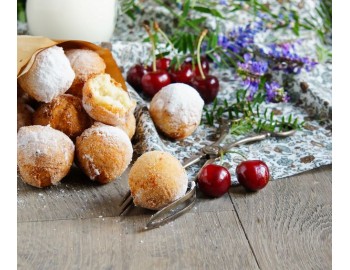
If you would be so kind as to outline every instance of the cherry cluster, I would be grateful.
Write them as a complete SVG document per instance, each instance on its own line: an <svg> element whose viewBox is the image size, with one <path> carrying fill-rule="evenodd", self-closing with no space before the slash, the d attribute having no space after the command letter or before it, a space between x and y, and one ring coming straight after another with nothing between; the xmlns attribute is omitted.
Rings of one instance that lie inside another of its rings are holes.
<svg viewBox="0 0 350 270"><path fill-rule="evenodd" d="M145 28L150 38L152 46L153 61L152 66L137 64L133 66L128 70L126 80L136 91L144 93L147 96L152 97L165 86L171 83L184 83L189 85L196 89L206 104L213 102L219 91L219 82L217 77L209 74L209 61L205 55L201 56L200 49L201 44L208 30L204 30L199 38L197 46L197 55L196 60L190 57L181 63L179 61L178 57L173 61L169 58L163 57L156 59L155 52L155 42L149 27L146 24ZM156 23L155 26L156 31L160 32L170 44L170 41ZM176 62L176 65L171 65L172 62Z"/></svg>
<svg viewBox="0 0 350 270"><path fill-rule="evenodd" d="M201 191L205 194L211 197L219 197L227 192L231 185L231 176L228 170L224 166L214 164L210 164L202 168L197 178L198 182L198 186ZM268 167L263 161L259 160L247 160L241 162L236 168L236 176L238 181L246 190L253 191L257 191L265 187L269 181L270 175Z"/></svg>
<svg viewBox="0 0 350 270"><path fill-rule="evenodd" d="M196 89L206 103L211 103L217 95L219 90L219 84L218 80L215 76L209 75L209 62L205 56L201 56L201 66L205 76L204 80L202 77L199 70L198 63L192 63L192 59L188 58L182 63L180 67L176 69L174 66L170 67L171 59L165 57L156 59L156 70L154 71L151 66L145 66L141 64L137 64L133 66L128 70L126 80L136 91L141 92L150 97L152 97L163 87L171 83L184 83L190 85Z"/></svg>

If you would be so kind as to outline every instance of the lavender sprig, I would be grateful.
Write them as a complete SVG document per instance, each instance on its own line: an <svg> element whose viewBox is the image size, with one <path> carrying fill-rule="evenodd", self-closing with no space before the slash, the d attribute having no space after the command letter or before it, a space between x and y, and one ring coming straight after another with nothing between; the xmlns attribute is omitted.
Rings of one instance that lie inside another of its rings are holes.
<svg viewBox="0 0 350 270"><path fill-rule="evenodd" d="M265 83L266 95L266 101L269 102L277 103L280 102L288 102L290 98L289 97L282 87L276 82L272 81L274 82L269 83L267 82Z"/></svg>
<svg viewBox="0 0 350 270"><path fill-rule="evenodd" d="M249 92L248 96L248 100L252 100L257 91L258 91L260 82L261 81L261 77L265 75L268 69L268 67L267 62L263 61L254 61L251 54L244 54L244 58L245 62L238 63L237 73L240 75L243 81L243 85Z"/></svg>
<svg viewBox="0 0 350 270"><path fill-rule="evenodd" d="M303 68L307 71L311 70L316 66L317 62L307 57L299 56L296 52L294 44L288 43L282 43L280 44L270 44L267 49L260 49L261 56L267 59L270 68L274 70L281 70L291 74L299 74Z"/></svg>

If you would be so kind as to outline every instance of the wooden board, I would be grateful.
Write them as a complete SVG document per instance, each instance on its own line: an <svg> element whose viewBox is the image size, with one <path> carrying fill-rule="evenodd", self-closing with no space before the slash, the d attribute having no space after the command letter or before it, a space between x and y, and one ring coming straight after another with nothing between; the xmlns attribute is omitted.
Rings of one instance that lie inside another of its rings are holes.
<svg viewBox="0 0 350 270"><path fill-rule="evenodd" d="M126 178L127 173L117 182L103 186L89 182L79 171L74 171L58 186L47 189L35 189L18 180L18 269L331 269L331 166L286 179L273 181L262 191L255 193L247 193L239 187L232 187L229 193L221 198L212 200L200 196L194 209L167 225L145 232L144 227L152 211L136 209L124 217L117 217L118 205L127 188Z"/></svg>
<svg viewBox="0 0 350 270"><path fill-rule="evenodd" d="M254 194L248 194L240 188L231 191L230 195L250 244L261 269L331 269L331 232L332 228L331 181L331 171L327 169L319 169L309 173L275 181L270 187Z"/></svg>
<svg viewBox="0 0 350 270"><path fill-rule="evenodd" d="M77 220L68 220L29 222L18 223L18 269L217 269L218 264L223 269L258 269L257 265L235 213L231 211L226 212L188 213L170 224L154 230L146 231L142 230L146 220L146 216L134 216L126 218L100 218Z"/></svg>

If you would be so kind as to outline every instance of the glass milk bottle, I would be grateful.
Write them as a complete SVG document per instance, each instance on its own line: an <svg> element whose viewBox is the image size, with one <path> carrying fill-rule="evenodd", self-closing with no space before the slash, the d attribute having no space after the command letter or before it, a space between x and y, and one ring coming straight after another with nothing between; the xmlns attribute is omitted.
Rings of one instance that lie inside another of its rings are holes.
<svg viewBox="0 0 350 270"><path fill-rule="evenodd" d="M29 33L33 35L43 36L54 39L69 39L84 40L92 42L109 41L112 36L115 26L117 10L116 0L27 0L26 11Z"/></svg>

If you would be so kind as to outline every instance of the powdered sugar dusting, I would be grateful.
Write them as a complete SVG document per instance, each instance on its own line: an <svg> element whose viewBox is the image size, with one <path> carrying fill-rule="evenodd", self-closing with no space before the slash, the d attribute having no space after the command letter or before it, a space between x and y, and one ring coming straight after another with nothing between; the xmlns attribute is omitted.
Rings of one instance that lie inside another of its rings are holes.
<svg viewBox="0 0 350 270"><path fill-rule="evenodd" d="M87 80L89 75L94 74L103 73L106 67L106 66L103 59L95 52L91 50L83 49L70 49L65 52L65 53L69 60L77 76L78 76L85 81Z"/></svg>
<svg viewBox="0 0 350 270"><path fill-rule="evenodd" d="M122 143L131 147L132 149L132 146L129 138L127 134L121 128L113 126L106 125L102 123L98 122L96 122L91 128L87 129L82 133L82 137L86 136L90 136L97 133L101 136L106 138L108 141L108 143L116 143L114 142Z"/></svg>
<svg viewBox="0 0 350 270"><path fill-rule="evenodd" d="M24 151L27 158L27 162L30 164L34 164L38 156L43 155L50 155L54 152L60 151L64 151L65 161L68 163L73 152L75 147L72 141L63 133L48 126L33 125L35 126L28 126L20 128L17 137L17 147L18 151Z"/></svg>
<svg viewBox="0 0 350 270"><path fill-rule="evenodd" d="M150 107L157 111L165 111L171 115L174 125L182 125L180 124L190 125L198 123L200 122L204 102L196 90L192 87L186 84L180 83L174 83L164 87L155 95L151 102Z"/></svg>
<svg viewBox="0 0 350 270"><path fill-rule="evenodd" d="M32 67L28 72L19 78L19 83L24 90L38 101L49 102L59 95L67 91L71 85L75 77L75 74L67 57L66 57L62 48L57 46L53 46L44 50L38 54Z"/></svg>

